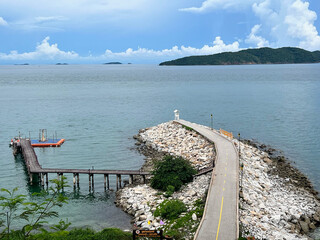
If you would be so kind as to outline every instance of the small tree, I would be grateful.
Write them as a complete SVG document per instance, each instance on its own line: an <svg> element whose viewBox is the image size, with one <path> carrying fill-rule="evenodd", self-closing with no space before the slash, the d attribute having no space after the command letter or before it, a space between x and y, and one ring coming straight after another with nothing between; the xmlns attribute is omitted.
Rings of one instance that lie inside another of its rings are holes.
<svg viewBox="0 0 320 240"><path fill-rule="evenodd" d="M166 191L170 185L173 186L175 191L179 190L183 184L193 181L193 175L196 174L196 170L191 166L190 162L186 160L181 157L165 156L163 160L156 163L155 168L153 172L153 176L151 180L151 186L156 189L163 190L161 191Z"/></svg>
<svg viewBox="0 0 320 240"><path fill-rule="evenodd" d="M53 217L58 217L58 212L54 211L54 207L62 207L63 203L67 203L67 197L64 196L62 192L63 188L67 187L65 180L66 178L62 176L61 180L55 179L49 181L54 184L46 191L44 190L40 193L35 193L32 195L42 196L45 200L39 203L35 202L25 202L27 196L23 195L15 195L18 189L14 188L11 192L9 190L2 188L0 192L6 193L6 196L0 196L0 207L2 207L2 216L7 215L7 221L0 220L0 225L5 226L2 235L6 232L9 239L11 233L13 233L21 235L25 238L27 238L33 230L41 228L44 223L47 223L46 219ZM11 222L16 219L23 219L27 221L27 224L23 226L22 230L14 231L10 230Z"/></svg>

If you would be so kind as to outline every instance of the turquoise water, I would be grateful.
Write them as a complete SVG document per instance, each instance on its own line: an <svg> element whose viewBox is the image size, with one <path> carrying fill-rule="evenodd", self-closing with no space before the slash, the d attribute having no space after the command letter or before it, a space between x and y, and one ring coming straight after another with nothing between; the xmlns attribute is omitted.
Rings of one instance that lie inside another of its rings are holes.
<svg viewBox="0 0 320 240"><path fill-rule="evenodd" d="M282 150L312 181L317 189L320 190L320 142L318 138L320 134L320 63L310 65L272 65L166 67L139 65L103 65L31 66L0 66L0 107L1 111L0 124L0 187L11 188L18 186L21 192L29 195L38 189L28 185L22 161L14 158L8 146L10 139L20 133L37 138L39 129L46 128L49 136L55 134L67 140L61 148L43 149L36 150L40 164L44 167L112 169L138 169L143 162L143 157L135 151L133 137L139 129L165 122L173 119L175 109L179 109L181 118L210 126L210 113L214 114L214 128L223 128L246 138L252 138ZM60 211L62 218L67 218L76 226L90 225L97 229L113 226L124 228L130 228L130 217L114 206L114 192L103 192L103 176L95 176L95 194L89 194L88 177L80 174L80 190L74 193L73 188L65 189L70 198L69 204ZM115 180L111 179L112 188L115 188ZM68 176L71 184L72 175Z"/></svg>

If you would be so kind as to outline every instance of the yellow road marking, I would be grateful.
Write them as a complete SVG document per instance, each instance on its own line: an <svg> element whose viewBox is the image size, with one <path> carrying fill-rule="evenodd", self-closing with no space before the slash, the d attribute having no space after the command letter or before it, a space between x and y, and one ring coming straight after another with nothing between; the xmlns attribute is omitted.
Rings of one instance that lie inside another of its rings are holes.
<svg viewBox="0 0 320 240"><path fill-rule="evenodd" d="M221 206L220 214L218 226L216 238L216 240L218 239L220 226L222 213L223 205L224 197L222 197L222 201Z"/></svg>
<svg viewBox="0 0 320 240"><path fill-rule="evenodd" d="M223 192L225 189L226 188L223 188Z"/></svg>
<svg viewBox="0 0 320 240"><path fill-rule="evenodd" d="M226 177L226 174L225 175Z"/></svg>
<svg viewBox="0 0 320 240"><path fill-rule="evenodd" d="M224 169L227 170L227 168Z"/></svg>

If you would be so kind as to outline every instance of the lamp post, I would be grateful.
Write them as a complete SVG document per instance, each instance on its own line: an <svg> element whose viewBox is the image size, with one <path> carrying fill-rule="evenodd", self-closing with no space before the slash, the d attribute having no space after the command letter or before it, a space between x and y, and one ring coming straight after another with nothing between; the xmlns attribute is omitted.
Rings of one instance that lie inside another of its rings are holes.
<svg viewBox="0 0 320 240"><path fill-rule="evenodd" d="M213 114L211 114L211 128L213 131Z"/></svg>

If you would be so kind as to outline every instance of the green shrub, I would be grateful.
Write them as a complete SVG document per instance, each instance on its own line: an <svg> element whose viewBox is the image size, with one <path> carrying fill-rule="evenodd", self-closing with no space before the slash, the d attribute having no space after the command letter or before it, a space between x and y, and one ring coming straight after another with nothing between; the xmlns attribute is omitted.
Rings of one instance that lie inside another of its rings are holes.
<svg viewBox="0 0 320 240"><path fill-rule="evenodd" d="M164 196L168 198L169 197L171 197L174 192L175 189L174 186L170 185L167 187L167 190Z"/></svg>
<svg viewBox="0 0 320 240"><path fill-rule="evenodd" d="M193 175L196 174L196 170L191 166L190 162L186 160L181 157L165 156L163 161L156 162L154 171L153 172L153 176L151 180L151 185L153 188L165 191L167 190L169 185L173 186L176 191L180 189L183 184L193 181Z"/></svg>
<svg viewBox="0 0 320 240"><path fill-rule="evenodd" d="M166 200L163 202L157 207L155 213L154 211L154 216L156 217L161 216L161 217L166 219L171 220L178 218L181 213L187 211L187 209L185 205L182 201L178 200Z"/></svg>

